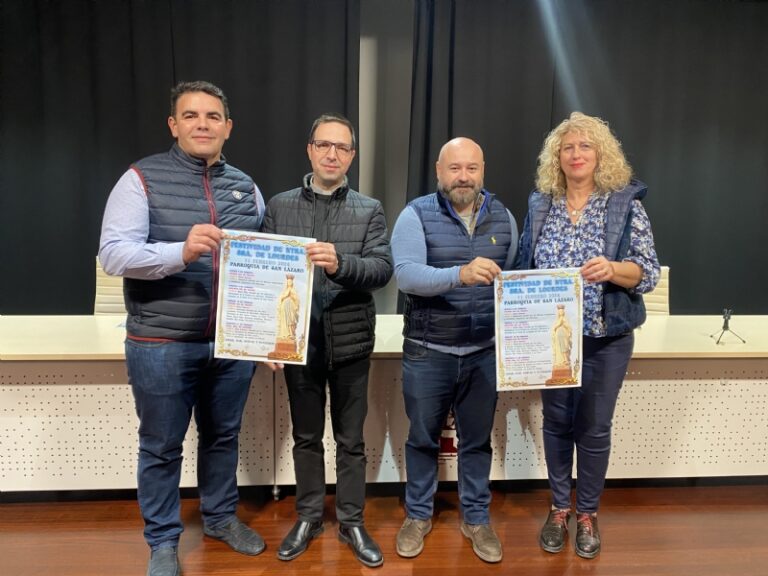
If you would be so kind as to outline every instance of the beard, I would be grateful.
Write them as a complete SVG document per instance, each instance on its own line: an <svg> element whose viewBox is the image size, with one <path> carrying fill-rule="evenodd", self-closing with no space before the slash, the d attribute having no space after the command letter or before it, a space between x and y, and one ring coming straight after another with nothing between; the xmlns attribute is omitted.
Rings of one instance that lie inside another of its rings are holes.
<svg viewBox="0 0 768 576"><path fill-rule="evenodd" d="M479 195L482 187L482 183L477 183L469 181L464 183L453 182L447 187L441 184L437 187L449 200L456 209L462 210L475 202Z"/></svg>

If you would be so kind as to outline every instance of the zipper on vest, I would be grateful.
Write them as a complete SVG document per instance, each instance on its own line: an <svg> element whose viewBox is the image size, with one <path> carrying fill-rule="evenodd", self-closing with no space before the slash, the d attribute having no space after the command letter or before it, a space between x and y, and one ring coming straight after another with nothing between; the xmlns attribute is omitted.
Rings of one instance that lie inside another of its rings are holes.
<svg viewBox="0 0 768 576"><path fill-rule="evenodd" d="M476 314L477 302L476 297L470 297L469 317L470 323L469 338L471 339L475 331L476 321ZM472 262L477 256L476 243L477 239L474 235L470 235L469 240L470 262ZM472 286L468 288L474 292L474 287Z"/></svg>
<svg viewBox="0 0 768 576"><path fill-rule="evenodd" d="M218 254L218 250L213 250L211 254L213 276L212 276L211 299L208 323L205 334L208 338L213 332L217 310L218 291L218 277L219 271ZM203 183L206 200L208 204L211 222L213 225L217 225L215 202L210 188L208 167L206 166L203 172Z"/></svg>

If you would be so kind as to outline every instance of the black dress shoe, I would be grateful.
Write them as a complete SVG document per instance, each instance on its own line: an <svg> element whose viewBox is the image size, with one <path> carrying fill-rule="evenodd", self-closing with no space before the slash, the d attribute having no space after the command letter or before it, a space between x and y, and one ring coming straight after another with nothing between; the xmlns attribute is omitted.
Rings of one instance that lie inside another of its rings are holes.
<svg viewBox="0 0 768 576"><path fill-rule="evenodd" d="M568 530L567 526L570 516L569 510L552 509L549 513L548 517L541 531L539 542L542 549L551 553L558 553L564 548L566 535Z"/></svg>
<svg viewBox="0 0 768 576"><path fill-rule="evenodd" d="M339 530L339 540L348 544L353 551L357 559L363 564L369 567L376 567L383 564L383 557L380 548L368 533L363 526L348 526L340 525Z"/></svg>
<svg viewBox="0 0 768 576"><path fill-rule="evenodd" d="M577 516L577 531L575 549L576 553L582 558L591 559L596 557L600 553L601 543L596 514L580 513Z"/></svg>
<svg viewBox="0 0 768 576"><path fill-rule="evenodd" d="M309 542L318 535L323 532L323 520L313 521L298 520L283 540L277 553L277 557L281 560L288 561L294 559L307 550Z"/></svg>

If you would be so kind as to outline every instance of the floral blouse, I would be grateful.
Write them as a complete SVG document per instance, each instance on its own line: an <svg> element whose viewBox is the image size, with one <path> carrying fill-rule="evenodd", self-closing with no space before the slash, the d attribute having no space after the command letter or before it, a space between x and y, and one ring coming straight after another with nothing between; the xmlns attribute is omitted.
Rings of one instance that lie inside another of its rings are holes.
<svg viewBox="0 0 768 576"><path fill-rule="evenodd" d="M590 259L604 254L606 205L609 195L592 193L576 225L571 222L564 197L554 199L537 243L534 254L536 268L543 269L574 267L579 268ZM635 199L630 207L631 233L629 255L623 260L635 263L642 269L643 275L639 284L629 291L633 293L644 293L650 291L659 281L660 267L656 253L649 219L640 201ZM604 283L585 283L583 299L583 332L585 336L598 337L605 336L607 331L602 315Z"/></svg>

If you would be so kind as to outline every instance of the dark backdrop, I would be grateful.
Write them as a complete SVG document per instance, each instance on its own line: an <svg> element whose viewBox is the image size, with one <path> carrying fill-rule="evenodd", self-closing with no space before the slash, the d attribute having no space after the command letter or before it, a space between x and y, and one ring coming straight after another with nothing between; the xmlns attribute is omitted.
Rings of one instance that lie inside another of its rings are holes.
<svg viewBox="0 0 768 576"><path fill-rule="evenodd" d="M661 262L672 267L671 305L674 313L717 313L726 305L738 313L768 314L762 287L768 282L764 245L768 244L768 106L764 103L768 88L768 3L716 0L413 0L415 30L408 197L434 190L434 164L439 146L454 135L477 138L487 153L486 184L522 219L534 175L536 156L545 134L574 108L607 119L619 136L638 176L651 186L645 205L651 217ZM112 185L132 161L170 146L167 124L169 88L178 80L208 79L222 86L230 98L235 128L224 150L229 161L253 175L266 197L294 186L309 167L304 150L309 121L326 110L338 110L358 120L359 0L7 0L0 2L0 226L4 254L0 261L0 314L86 314L92 312L95 256L103 207Z"/></svg>
<svg viewBox="0 0 768 576"><path fill-rule="evenodd" d="M228 161L252 175L266 198L299 184L301 176L310 170L305 150L310 121L325 111L340 111L358 123L359 0L25 0L0 1L0 223L4 252L0 262L0 314L89 314L93 311L94 267L103 209L112 186L133 160L168 148L173 143L166 123L169 112L169 90L177 81L206 79L222 87L229 98L234 129L224 151ZM356 183L356 171L349 176Z"/></svg>
<svg viewBox="0 0 768 576"><path fill-rule="evenodd" d="M768 121L768 3L713 0L482 0L416 0L409 184L409 199L435 189L434 164L440 147L449 137L471 136L484 147L486 158L486 186L500 197L522 224L528 193L533 186L536 158L546 134L574 109L607 119L621 141L638 177L650 186L645 206L651 218L660 260L671 267L671 308L674 313L718 314L725 305L742 314L768 314L764 287L768 281L765 251L768 239Z"/></svg>

